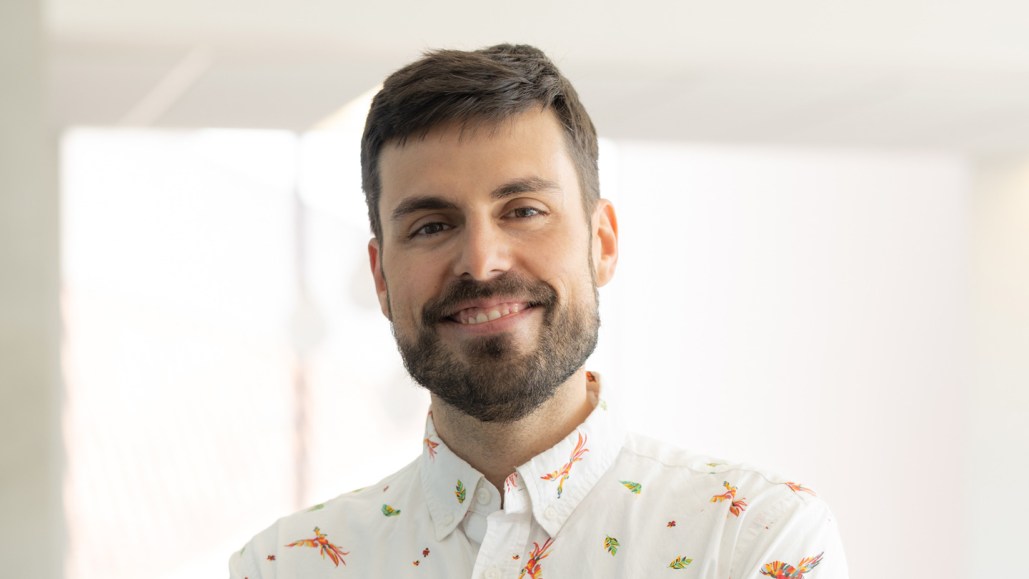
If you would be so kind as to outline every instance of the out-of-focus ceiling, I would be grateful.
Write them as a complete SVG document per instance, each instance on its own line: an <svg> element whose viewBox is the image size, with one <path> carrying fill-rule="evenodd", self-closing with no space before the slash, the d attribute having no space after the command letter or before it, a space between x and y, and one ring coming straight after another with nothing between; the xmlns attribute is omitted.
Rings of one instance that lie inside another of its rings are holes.
<svg viewBox="0 0 1029 579"><path fill-rule="evenodd" d="M949 149L974 153L1029 152L1029 4L1017 1L868 0L863 2L805 0L716 2L643 0L632 2L526 0L507 4L478 1L363 3L323 0L133 0L53 0L47 5L53 118L56 125L134 125L172 127L257 127L307 129L429 47L475 48L504 41L533 43L547 51L576 85L602 135L611 137L715 142Z"/></svg>

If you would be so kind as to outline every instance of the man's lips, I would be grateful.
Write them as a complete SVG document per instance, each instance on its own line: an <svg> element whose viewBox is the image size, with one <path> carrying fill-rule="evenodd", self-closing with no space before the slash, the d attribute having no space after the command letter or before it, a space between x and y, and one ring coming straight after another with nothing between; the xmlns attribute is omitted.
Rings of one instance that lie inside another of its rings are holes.
<svg viewBox="0 0 1029 579"><path fill-rule="evenodd" d="M477 305L466 307L447 317L450 320L465 325L476 325L483 324L511 315L518 313L532 307L532 304L522 301L506 301L498 303Z"/></svg>

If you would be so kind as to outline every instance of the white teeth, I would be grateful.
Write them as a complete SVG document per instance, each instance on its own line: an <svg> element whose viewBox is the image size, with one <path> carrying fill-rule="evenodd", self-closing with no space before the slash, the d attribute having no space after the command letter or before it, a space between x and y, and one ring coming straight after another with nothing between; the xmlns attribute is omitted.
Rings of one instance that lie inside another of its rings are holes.
<svg viewBox="0 0 1029 579"><path fill-rule="evenodd" d="M494 309L486 311L480 310L476 313L466 312L459 316L458 319L462 324L480 324L495 320L507 315L520 312L522 308L520 304L505 304Z"/></svg>

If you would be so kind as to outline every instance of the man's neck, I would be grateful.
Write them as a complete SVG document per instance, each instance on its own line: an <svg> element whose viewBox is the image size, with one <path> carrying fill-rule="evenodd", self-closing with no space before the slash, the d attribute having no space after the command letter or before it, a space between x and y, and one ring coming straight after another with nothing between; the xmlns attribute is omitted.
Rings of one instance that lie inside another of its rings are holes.
<svg viewBox="0 0 1029 579"><path fill-rule="evenodd" d="M433 396L432 400L433 420L437 433L449 449L483 474L496 487L503 492L503 482L517 467L556 444L584 422L597 402L590 395L584 370L580 369L558 388L553 397L526 417L510 423L483 422L469 416Z"/></svg>

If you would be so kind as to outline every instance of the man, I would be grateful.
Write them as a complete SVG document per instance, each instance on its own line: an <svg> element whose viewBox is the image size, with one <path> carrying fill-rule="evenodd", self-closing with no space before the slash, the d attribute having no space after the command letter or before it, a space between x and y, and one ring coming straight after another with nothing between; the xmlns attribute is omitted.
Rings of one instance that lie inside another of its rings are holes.
<svg viewBox="0 0 1029 579"><path fill-rule="evenodd" d="M260 534L230 560L232 578L390 577L487 578L651 577L666 573L705 578L783 577L842 578L848 574L832 513L807 487L750 469L697 456L621 431L601 396L600 378L582 367L597 343L598 289L613 277L618 256L616 215L611 203L599 197L596 131L571 85L539 49L504 44L474 52L437 51L393 74L373 101L362 143L363 180L374 237L367 247L378 296L410 374L432 394L421 457L384 481L283 519Z"/></svg>

